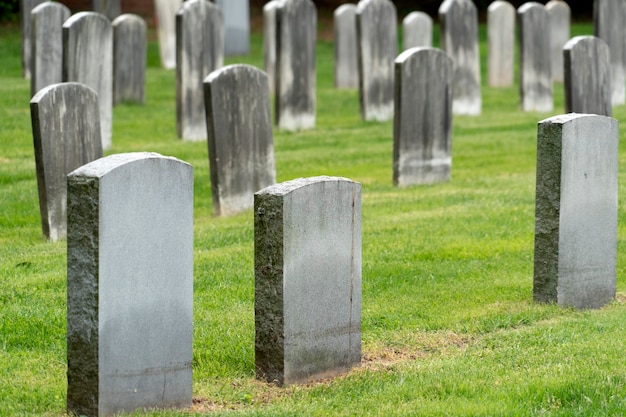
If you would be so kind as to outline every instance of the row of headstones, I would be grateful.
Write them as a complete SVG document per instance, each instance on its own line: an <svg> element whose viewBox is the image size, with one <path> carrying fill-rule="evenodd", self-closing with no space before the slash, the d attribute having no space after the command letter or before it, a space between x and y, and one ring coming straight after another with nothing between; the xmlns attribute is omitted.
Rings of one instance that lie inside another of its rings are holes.
<svg viewBox="0 0 626 417"><path fill-rule="evenodd" d="M103 416L144 407L186 407L192 403L193 266L193 167L179 160L150 153L117 154L86 164L68 175L67 348L68 365L67 410L78 415ZM314 177L294 180L268 187L254 194L255 362L257 378L284 385L337 375L361 363L361 185L346 178ZM571 114L543 120L538 127L534 295L535 300L580 308L599 308L615 297L617 234L618 121L606 116Z"/></svg>

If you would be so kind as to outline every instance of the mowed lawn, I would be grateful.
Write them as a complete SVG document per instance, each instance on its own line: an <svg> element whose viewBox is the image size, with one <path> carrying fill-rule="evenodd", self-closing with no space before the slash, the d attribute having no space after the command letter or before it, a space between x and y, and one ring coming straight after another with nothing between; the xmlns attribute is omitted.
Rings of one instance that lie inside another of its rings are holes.
<svg viewBox="0 0 626 417"><path fill-rule="evenodd" d="M175 136L175 72L159 68L158 47L150 42L146 105L124 105L114 108L113 153L151 151L179 158L193 164L195 176L195 237L193 385L194 405L189 410L149 411L150 416L240 415L247 416L409 416L622 416L626 411L626 257L624 249L626 234L626 128L621 130L619 237L616 301L599 310L580 311L532 302L536 139L537 121L564 112L563 85L555 85L555 111L549 114L520 113L517 87L498 89L486 87L486 35L484 25L480 32L483 75L483 114L479 117L454 117L452 179L449 183L400 189L392 186L392 123L367 123L360 120L357 91L338 91L333 88L333 46L328 40L317 43L317 128L299 133L274 132L278 181L306 176L327 175L348 177L363 184L363 243L362 366L338 378L282 388L254 380L254 288L253 217L251 211L229 218L212 217L207 142L184 143ZM0 27L0 416L64 416L66 384L66 244L46 242L41 233L29 107L29 81L21 78L19 35L16 27ZM262 38L253 34L251 56L226 59L228 63L243 62L262 67ZM575 24L572 35L593 33L591 24ZM614 108L615 118L625 120L626 105Z"/></svg>

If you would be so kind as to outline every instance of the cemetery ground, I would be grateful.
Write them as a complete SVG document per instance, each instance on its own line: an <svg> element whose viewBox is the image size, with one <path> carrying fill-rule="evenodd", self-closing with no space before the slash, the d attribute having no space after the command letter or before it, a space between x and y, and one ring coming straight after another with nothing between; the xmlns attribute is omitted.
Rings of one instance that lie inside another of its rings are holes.
<svg viewBox="0 0 626 417"><path fill-rule="evenodd" d="M563 84L555 86L555 111L548 114L520 112L517 87L498 89L486 87L486 32L481 25L483 113L480 117L454 117L452 181L443 184L397 188L392 185L392 123L361 122L357 91L335 91L332 78L332 43L322 40L317 47L317 128L300 133L275 133L275 152L278 182L315 175L343 176L363 183L363 311L362 315L363 365L336 379L281 388L254 379L254 291L253 212L226 218L212 217L207 143L177 140L175 122L175 72L160 69L156 43L149 44L145 106L124 104L114 108L113 147L106 154L150 150L192 163L195 177L195 241L193 383L194 405L190 410L148 411L151 416L237 415L266 416L334 415L575 416L622 415L626 407L626 212L626 146L620 146L617 298L600 310L581 311L534 303L532 297L536 146L537 121L564 112ZM65 416L66 368L66 242L46 243L41 232L29 107L29 81L21 78L19 34L15 27L0 27L0 416ZM253 33L250 57L229 58L226 63L245 62L262 68L262 38ZM574 24L571 35L593 34L591 24ZM626 105L613 109L617 120L626 119ZM620 138L626 138L626 127L621 127Z"/></svg>

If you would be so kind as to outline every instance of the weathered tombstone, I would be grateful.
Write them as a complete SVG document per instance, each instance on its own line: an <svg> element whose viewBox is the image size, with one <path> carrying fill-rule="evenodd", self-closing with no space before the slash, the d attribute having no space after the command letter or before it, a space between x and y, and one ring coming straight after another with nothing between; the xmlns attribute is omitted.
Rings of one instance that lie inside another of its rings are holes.
<svg viewBox="0 0 626 417"><path fill-rule="evenodd" d="M205 106L203 91L203 81L211 72L223 65L224 49L224 41L223 20L220 8L206 0L189 0L184 2L176 17L177 36L176 41L176 51L177 63L176 67L177 125L177 133L180 138L194 141L207 139Z"/></svg>
<svg viewBox="0 0 626 417"><path fill-rule="evenodd" d="M359 85L359 78L357 48L356 9L356 5L352 4L344 4L335 9L334 14L334 86L339 89L356 89Z"/></svg>
<svg viewBox="0 0 626 417"><path fill-rule="evenodd" d="M579 36L571 39L563 48L565 71L565 108L566 112L595 114L608 116L612 116L610 57L610 51L608 45L602 39L592 36Z"/></svg>
<svg viewBox="0 0 626 417"><path fill-rule="evenodd" d="M249 0L216 0L217 5L221 8L223 15L225 31L225 54L229 56L236 55L245 55L249 53L250 35Z"/></svg>
<svg viewBox="0 0 626 417"><path fill-rule="evenodd" d="M460 115L479 115L482 110L479 51L478 46L478 17L476 7L471 0L444 0L439 9L439 16L441 27L441 36L440 41L442 49L450 55L455 63L455 69L453 93L453 113Z"/></svg>
<svg viewBox="0 0 626 417"><path fill-rule="evenodd" d="M412 48L399 55L395 62L396 70L394 126L393 175L393 185L404 186L416 184L426 184L446 181L450 180L451 162L452 94L452 83L454 71L454 64L451 58L442 50L431 48Z"/></svg>
<svg viewBox="0 0 626 417"><path fill-rule="evenodd" d="M255 194L255 320L256 370L258 378L284 385L332 376L345 371L360 363L361 351L361 185L344 178L330 177L299 178L269 187Z"/></svg>
<svg viewBox="0 0 626 417"><path fill-rule="evenodd" d="M70 10L60 3L47 1L32 9L31 16L31 96L46 86L63 82L62 72L63 64L63 34L62 25L71 15Z"/></svg>
<svg viewBox="0 0 626 417"><path fill-rule="evenodd" d="M608 303L616 294L616 280L618 185L618 121L609 117L584 114L569 114L549 118L539 123L538 133L535 238L534 251L534 282L533 291L535 300L580 308L598 308Z"/></svg>
<svg viewBox="0 0 626 417"><path fill-rule="evenodd" d="M66 198L67 194L66 175L73 170L102 156L101 132L99 125L99 110L97 93L92 89L79 83L61 83L42 88L33 98L30 103L40 210L43 235L53 242L66 237Z"/></svg>
<svg viewBox="0 0 626 417"><path fill-rule="evenodd" d="M594 0L594 35L604 40L608 45L611 51L612 97L612 104L617 105L626 103L626 89L625 85L626 73L626 57L624 51L626 47L624 25L626 14L626 0Z"/></svg>
<svg viewBox="0 0 626 417"><path fill-rule="evenodd" d="M277 126L282 129L290 131L314 128L316 116L316 64L317 11L314 3L310 0L283 0L276 10L276 48L275 118Z"/></svg>
<svg viewBox="0 0 626 417"><path fill-rule="evenodd" d="M31 11L40 4L47 0L20 0L20 10L21 32L21 46L22 68L22 73L25 78L29 79L31 76L31 60L32 62L31 53Z"/></svg>
<svg viewBox="0 0 626 417"><path fill-rule="evenodd" d="M552 60L552 77L554 81L560 82L564 81L563 47L570 38L570 29L571 11L567 3L561 0L551 0L545 6L549 16L550 41L551 43L550 53Z"/></svg>
<svg viewBox="0 0 626 417"><path fill-rule="evenodd" d="M254 204L254 193L276 182L271 113L267 76L263 71L247 65L231 65L212 72L204 81L211 183L214 216L220 216L233 214L252 208Z"/></svg>
<svg viewBox="0 0 626 417"><path fill-rule="evenodd" d="M263 40L264 62L264 67L265 71L268 75L269 87L271 93L275 93L276 65L276 10L281 3L277 0L272 0L265 4L263 8Z"/></svg>
<svg viewBox="0 0 626 417"><path fill-rule="evenodd" d="M140 408L189 407L192 402L193 265L193 175L191 166L179 160L150 153L115 154L83 166L68 175L67 297L67 408L69 413L88 416L107 416Z"/></svg>
<svg viewBox="0 0 626 417"><path fill-rule="evenodd" d="M394 4L388 0L360 0L357 6L357 24L360 110L362 119L370 121L383 121L390 120L393 116L394 94L394 61L397 55L397 12Z"/></svg>
<svg viewBox="0 0 626 417"><path fill-rule="evenodd" d="M551 72L552 62L550 55L550 35L548 14L544 6L536 2L527 2L518 9L518 22L520 34L519 40L520 44L520 86L521 106L523 111L529 111L548 112L553 110L553 84Z"/></svg>
<svg viewBox="0 0 626 417"><path fill-rule="evenodd" d="M516 10L509 2L497 0L490 4L488 8L487 18L488 36L488 82L491 87L505 87L512 86L514 82L514 61L515 39L515 26Z"/></svg>
<svg viewBox="0 0 626 417"><path fill-rule="evenodd" d="M431 17L427 14L423 12L410 12L403 20L403 50L407 50L414 47L432 47L432 40L433 22Z"/></svg>
<svg viewBox="0 0 626 417"><path fill-rule="evenodd" d="M172 69L176 67L176 14L183 4L183 0L154 0L154 5L156 18L160 57L162 67L168 69Z"/></svg>
<svg viewBox="0 0 626 417"><path fill-rule="evenodd" d="M130 101L144 104L145 97L147 38L147 28L146 23L140 16L132 14L122 14L113 21L113 66L114 70L113 79L113 101L114 105L124 101Z"/></svg>
<svg viewBox="0 0 626 417"><path fill-rule="evenodd" d="M105 16L112 21L118 17L121 13L121 0L91 0L92 6L92 10Z"/></svg>
<svg viewBox="0 0 626 417"><path fill-rule="evenodd" d="M97 92L100 109L100 121L102 146L105 150L111 147L112 141L112 101L113 79L113 32L111 22L103 15L93 12L80 12L70 17L63 25L63 80L67 82L79 82L92 88Z"/></svg>

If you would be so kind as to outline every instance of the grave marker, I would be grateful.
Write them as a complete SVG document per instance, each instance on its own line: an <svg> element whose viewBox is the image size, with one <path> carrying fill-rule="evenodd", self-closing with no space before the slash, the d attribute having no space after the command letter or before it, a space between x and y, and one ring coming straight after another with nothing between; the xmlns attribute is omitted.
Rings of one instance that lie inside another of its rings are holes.
<svg viewBox="0 0 626 417"><path fill-rule="evenodd" d="M37 6L46 1L47 0L20 0L20 15L21 37L22 74L24 78L29 79L31 76L31 64L32 60L31 53L31 11Z"/></svg>
<svg viewBox="0 0 626 417"><path fill-rule="evenodd" d="M245 55L249 53L250 33L249 0L215 0L222 11L224 20L225 32L225 54L229 56L236 55Z"/></svg>
<svg viewBox="0 0 626 417"><path fill-rule="evenodd" d="M264 67L265 71L268 75L269 88L271 93L275 93L276 75L276 10L281 3L277 0L272 0L265 4L263 8L263 40L264 62Z"/></svg>
<svg viewBox="0 0 626 417"><path fill-rule="evenodd" d="M568 114L547 119L539 123L538 130L535 241L534 248L534 281L533 292L535 300L580 308L598 308L612 301L616 290L617 225L618 199L618 121L609 117L584 114Z"/></svg>
<svg viewBox="0 0 626 417"><path fill-rule="evenodd" d="M255 344L257 377L284 385L332 376L345 371L360 363L361 353L361 185L344 178L330 177L315 177L294 180L268 187L255 194Z"/></svg>
<svg viewBox="0 0 626 417"><path fill-rule="evenodd" d="M121 15L121 0L91 0L92 6L92 10L105 16L111 21L112 21Z"/></svg>
<svg viewBox="0 0 626 417"><path fill-rule="evenodd" d="M490 4L488 8L487 20L488 32L488 82L491 87L507 87L514 85L514 61L515 39L515 23L516 13L515 9L509 2L497 0Z"/></svg>
<svg viewBox="0 0 626 417"><path fill-rule="evenodd" d="M68 174L67 311L67 350L68 366L67 404L68 412L88 416L108 416L123 411L129 412L141 408L189 407L192 402L193 264L193 175L191 166L179 160L150 153L115 154L88 164Z"/></svg>
<svg viewBox="0 0 626 417"><path fill-rule="evenodd" d="M254 193L276 182L271 113L267 76L263 71L247 65L231 65L212 72L204 81L211 183L214 215L218 216L234 214L252 208L254 204Z"/></svg>
<svg viewBox="0 0 626 417"><path fill-rule="evenodd" d="M594 10L593 14L594 22L594 35L604 40L609 46L611 53L611 70L612 78L611 82L612 90L612 104L617 105L626 103L626 89L625 85L626 73L626 63L624 48L626 48L625 41L624 21L626 16L626 2L623 0L594 0Z"/></svg>
<svg viewBox="0 0 626 417"><path fill-rule="evenodd" d="M356 5L352 4L345 4L338 7L334 12L334 84L337 89L356 89L359 85L359 80L357 48L356 9Z"/></svg>
<svg viewBox="0 0 626 417"><path fill-rule="evenodd" d="M414 47L432 47L432 40L433 22L431 17L427 14L423 12L410 12L403 20L403 50L407 50Z"/></svg>
<svg viewBox="0 0 626 417"><path fill-rule="evenodd" d="M565 1L558 0L550 0L545 7L549 16L550 40L551 44L550 53L552 60L552 76L554 81L561 82L565 81L564 80L563 46L567 43L570 38L570 25L571 13L570 8Z"/></svg>
<svg viewBox="0 0 626 417"><path fill-rule="evenodd" d="M154 4L156 19L157 31L161 63L163 68L172 69L176 67L176 14L183 4L183 0L154 0Z"/></svg>
<svg viewBox="0 0 626 417"><path fill-rule="evenodd" d="M118 104L123 101L130 101L143 104L145 99L147 36L147 28L146 23L140 16L132 14L122 14L113 21L113 49L114 53L113 60L114 71L113 80L113 103Z"/></svg>

